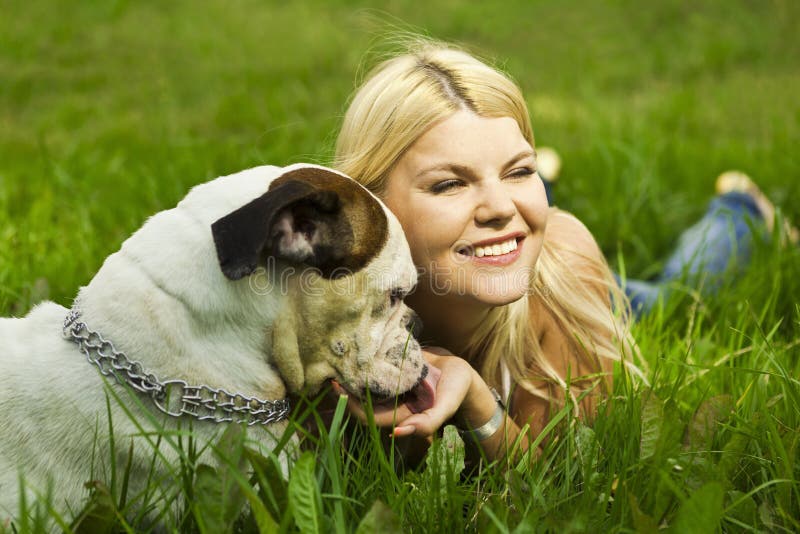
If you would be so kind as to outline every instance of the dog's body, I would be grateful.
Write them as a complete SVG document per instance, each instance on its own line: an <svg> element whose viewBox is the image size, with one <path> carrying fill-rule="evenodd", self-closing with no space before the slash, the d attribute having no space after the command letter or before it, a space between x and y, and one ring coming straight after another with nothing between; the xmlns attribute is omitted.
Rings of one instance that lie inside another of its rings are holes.
<svg viewBox="0 0 800 534"><path fill-rule="evenodd" d="M430 390L418 343L408 337L409 310L399 299L416 283L416 272L399 223L378 200L348 178L316 166L299 165L286 168L258 167L195 187L177 207L154 216L106 260L97 274L75 299L81 321L161 381L176 379L268 400L318 389L331 378L359 397L368 389L378 396L421 389L423 398ZM132 393L103 377L62 331L69 310L54 303L43 303L21 319L0 319L0 519L18 513L21 474L30 497L51 488L54 507L76 511L86 494L84 482L104 476L112 455L125 465L130 436L141 434L126 410L148 431L153 415L169 429L186 421L157 413L148 397L122 405L113 398L108 402L107 382L124 402ZM134 449L131 483L138 488L149 469L154 451L140 445ZM286 428L285 422L252 426L249 435L268 446ZM193 421L194 432L211 437L220 431L219 424ZM110 449L108 415L113 419L115 450ZM176 460L174 450L161 446L168 462Z"/></svg>

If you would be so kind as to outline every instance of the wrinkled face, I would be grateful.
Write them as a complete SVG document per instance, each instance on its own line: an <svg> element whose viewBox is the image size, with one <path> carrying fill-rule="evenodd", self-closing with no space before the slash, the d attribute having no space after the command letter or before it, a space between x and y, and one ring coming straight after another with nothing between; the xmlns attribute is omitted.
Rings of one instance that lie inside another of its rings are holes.
<svg viewBox="0 0 800 534"><path fill-rule="evenodd" d="M416 282L416 271L400 225L390 213L390 227L387 246L367 267L351 275L329 280L319 277L306 277L299 292L297 316L303 318L297 332L301 357L304 365L305 386L313 391L321 387L325 381L331 380L359 399L365 399L368 391L374 403L415 389L422 396L425 390L420 388L428 373L419 345L411 333L417 319L414 313L403 301L404 296L411 291ZM412 407L415 400L425 400L408 399Z"/></svg>
<svg viewBox="0 0 800 534"><path fill-rule="evenodd" d="M417 282L417 275L403 230L397 219L379 200L350 178L319 166L299 164L287 168L271 181L267 192L214 222L211 229L221 270L226 277L241 284L260 266L278 265L275 282L288 291L280 311L266 330L269 346L265 351L289 390L296 393L306 390L316 392L328 380L360 399L366 398L368 392L378 400L411 391L403 402L420 411L432 405L432 380L423 359L419 345L410 333L416 317L402 301Z"/></svg>
<svg viewBox="0 0 800 534"><path fill-rule="evenodd" d="M534 267L541 250L548 209L544 187L537 173L534 151L512 117L484 118L467 111L460 111L435 125L416 141L398 161L389 175L383 200L401 222L421 275L415 298L437 298L445 295L493 306L506 304L521 298L529 289Z"/></svg>

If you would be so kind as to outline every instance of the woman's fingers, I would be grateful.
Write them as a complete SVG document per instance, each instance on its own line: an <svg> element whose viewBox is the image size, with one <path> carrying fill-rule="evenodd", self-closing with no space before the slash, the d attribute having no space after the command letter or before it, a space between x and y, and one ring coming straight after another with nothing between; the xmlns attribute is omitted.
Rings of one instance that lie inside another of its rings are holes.
<svg viewBox="0 0 800 534"><path fill-rule="evenodd" d="M397 422L409 417L413 413L403 404L396 405L380 406L373 407L372 414L374 425L381 427L387 427L392 426ZM354 415L363 423L367 423L368 419L366 411L365 404L352 396L348 396L348 410Z"/></svg>
<svg viewBox="0 0 800 534"><path fill-rule="evenodd" d="M470 389L475 372L467 362L443 349L434 347L423 350L423 354L429 365L435 367L440 374L436 383L434 405L421 413L413 413L406 404L385 404L372 407L372 420L378 427L394 427L393 434L398 437L412 435L428 437L432 435L457 413ZM348 410L364 423L368 422L364 400L363 402L348 394ZM340 387L337 392L347 394Z"/></svg>
<svg viewBox="0 0 800 534"><path fill-rule="evenodd" d="M373 406L372 415L374 424L381 427L393 426L395 422L406 418L412 414L409 408L403 404L384 403L386 404ZM332 381L331 385L335 393L347 398L347 407L349 412L354 415L363 423L369 423L366 412L366 405L367 401L363 401L352 395L340 385L336 381Z"/></svg>
<svg viewBox="0 0 800 534"><path fill-rule="evenodd" d="M402 426L396 426L391 434L395 437L404 437L412 435L416 433L416 427L412 425L406 425Z"/></svg>
<svg viewBox="0 0 800 534"><path fill-rule="evenodd" d="M457 412L470 388L473 371L467 362L460 358L443 356L436 359L436 364L441 373L437 386L434 405L429 409L417 414L413 414L403 419L399 418L394 432L395 436L414 434L421 436L428 436L434 433Z"/></svg>

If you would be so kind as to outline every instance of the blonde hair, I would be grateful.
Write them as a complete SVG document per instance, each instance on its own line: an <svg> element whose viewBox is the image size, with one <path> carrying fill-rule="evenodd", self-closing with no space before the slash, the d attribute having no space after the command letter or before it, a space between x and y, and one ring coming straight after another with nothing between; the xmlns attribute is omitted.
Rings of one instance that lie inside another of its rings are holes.
<svg viewBox="0 0 800 534"><path fill-rule="evenodd" d="M449 46L421 40L408 46L408 52L384 61L371 72L350 103L337 140L334 167L355 179L380 196L392 167L410 146L434 124L465 108L482 117L511 117L516 121L525 139L534 147L533 134L526 104L520 89L509 77L465 52ZM601 357L619 361L622 355L621 340L628 339L621 316L627 309L626 301L604 261L583 257L593 265L583 274L566 263L565 255L578 253L563 245L545 240L529 294L510 304L493 308L488 317L472 335L464 357L473 362L490 385L501 387L502 364L506 365L514 382L535 395L551 401L554 397L552 384L566 388L565 378L559 375L544 355L532 322L529 298L539 299L572 341L576 353L587 360L594 372L602 373ZM604 294L581 291L588 283L608 288ZM602 393L607 393L607 380L599 380ZM548 383L545 388L535 385L533 378Z"/></svg>
<svg viewBox="0 0 800 534"><path fill-rule="evenodd" d="M467 109L483 117L511 117L516 120L524 137L533 145L533 134L524 99L517 85L505 76L466 53L456 49L438 46L428 41L422 41L413 45L414 51L386 61L376 68L356 93L347 110L336 144L335 168L356 179L374 192L382 192L390 168L416 140L436 122L449 116L459 109Z"/></svg>

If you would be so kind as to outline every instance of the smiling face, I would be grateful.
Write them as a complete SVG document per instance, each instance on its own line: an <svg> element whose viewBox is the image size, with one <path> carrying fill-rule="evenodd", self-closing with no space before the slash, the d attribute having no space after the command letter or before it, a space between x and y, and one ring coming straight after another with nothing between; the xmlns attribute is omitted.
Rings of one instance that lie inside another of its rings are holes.
<svg viewBox="0 0 800 534"><path fill-rule="evenodd" d="M445 296L490 306L503 305L519 299L528 291L542 245L548 210L544 187L536 171L534 150L521 132L516 121L510 117L485 118L463 109L433 126L410 147L391 170L382 199L399 219L410 246L414 262L420 271L416 300Z"/></svg>

